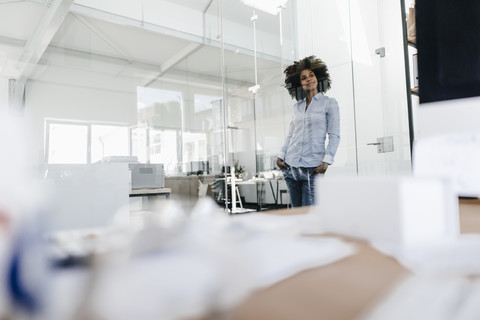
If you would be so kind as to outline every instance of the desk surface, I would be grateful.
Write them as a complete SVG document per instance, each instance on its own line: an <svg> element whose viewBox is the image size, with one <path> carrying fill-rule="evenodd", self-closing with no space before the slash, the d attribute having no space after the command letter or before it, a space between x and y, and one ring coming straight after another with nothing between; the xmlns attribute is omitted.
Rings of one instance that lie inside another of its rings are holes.
<svg viewBox="0 0 480 320"><path fill-rule="evenodd" d="M254 185L258 183L275 182L279 182L284 180L282 179L272 179L260 178L257 178L253 179L246 180L240 179L236 179L235 184L238 185L244 185L249 184ZM232 184L231 180L227 180L227 184Z"/></svg>
<svg viewBox="0 0 480 320"><path fill-rule="evenodd" d="M357 253L347 258L329 265L312 269L302 272L271 287L255 293L229 315L229 319L240 320L273 319L277 320L298 319L306 320L311 319L326 319L330 320L343 319L356 319L364 313L404 277L410 273L394 259L382 254L364 242L346 239L357 246ZM460 200L460 227L462 233L480 233L480 200ZM271 211L275 214L298 214L305 213L309 210L305 208Z"/></svg>
<svg viewBox="0 0 480 320"><path fill-rule="evenodd" d="M141 189L135 189L131 190L130 195L153 195L166 194L170 194L171 192L171 188L143 188Z"/></svg>

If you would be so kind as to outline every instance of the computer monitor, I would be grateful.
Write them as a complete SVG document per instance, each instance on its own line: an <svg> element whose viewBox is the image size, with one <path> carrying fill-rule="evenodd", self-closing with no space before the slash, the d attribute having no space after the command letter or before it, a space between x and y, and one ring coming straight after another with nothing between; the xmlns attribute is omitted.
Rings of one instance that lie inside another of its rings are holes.
<svg viewBox="0 0 480 320"><path fill-rule="evenodd" d="M417 37L419 92L420 104L418 112L417 131L417 138L439 135L480 133L480 126L478 122L480 118L480 0L470 0L455 1L447 0L422 0L416 2L416 33Z"/></svg>
<svg viewBox="0 0 480 320"><path fill-rule="evenodd" d="M416 34L417 38L419 93L420 104L418 108L416 134L413 152L413 168L415 174L442 175L452 179L456 190L460 196L475 197L480 196L480 171L476 168L480 160L480 70L480 1L476 0L453 1L449 0L418 0L416 4Z"/></svg>
<svg viewBox="0 0 480 320"><path fill-rule="evenodd" d="M209 166L209 161L191 161L190 164L190 166L188 174L192 175L201 174L209 174L210 169Z"/></svg>
<svg viewBox="0 0 480 320"><path fill-rule="evenodd" d="M443 0L419 0L416 5L416 30L418 55L419 95L421 104L432 102L480 96L480 2L476 0L463 0L459 1Z"/></svg>

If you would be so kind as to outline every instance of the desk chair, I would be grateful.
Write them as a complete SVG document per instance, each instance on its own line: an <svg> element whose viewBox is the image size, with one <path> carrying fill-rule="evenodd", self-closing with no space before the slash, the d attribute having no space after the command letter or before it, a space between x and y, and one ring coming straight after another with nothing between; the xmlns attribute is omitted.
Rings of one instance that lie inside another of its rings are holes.
<svg viewBox="0 0 480 320"><path fill-rule="evenodd" d="M199 179L198 193L198 197L201 198L206 196L208 191L209 183L202 183L201 179L200 181Z"/></svg>
<svg viewBox="0 0 480 320"><path fill-rule="evenodd" d="M218 204L222 206L224 205L225 197L225 193L224 195L225 189L225 183L224 179L217 179L219 180L215 180L212 184L214 188L214 197L217 203ZM237 185L236 184L235 189L236 198L235 201L237 205L239 205L242 210L244 209L239 190L239 186ZM232 186L228 185L228 196L229 200L227 204L230 209L232 204L231 201L231 187ZM199 187L200 189L200 184Z"/></svg>

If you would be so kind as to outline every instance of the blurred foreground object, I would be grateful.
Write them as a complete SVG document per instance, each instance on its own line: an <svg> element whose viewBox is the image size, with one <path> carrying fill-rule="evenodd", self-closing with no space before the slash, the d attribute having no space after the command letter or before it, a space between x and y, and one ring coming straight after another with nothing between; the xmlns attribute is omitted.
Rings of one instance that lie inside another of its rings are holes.
<svg viewBox="0 0 480 320"><path fill-rule="evenodd" d="M314 212L318 214L319 224L323 227L324 231L375 242L403 245L418 244L440 240L456 238L459 234L458 201L449 181L438 178L417 178L410 176L406 177L366 177L318 178L318 185L317 204Z"/></svg>
<svg viewBox="0 0 480 320"><path fill-rule="evenodd" d="M454 190L459 196L479 198L480 194L480 155L480 133L452 133L450 134L437 135L420 139L415 142L413 154L413 171L416 176L444 177L452 181Z"/></svg>
<svg viewBox="0 0 480 320"><path fill-rule="evenodd" d="M321 191L318 197L318 203L314 210L318 224L324 232L338 234L368 241L372 246L383 253L391 256L408 269L418 274L431 274L449 276L468 276L480 274L480 259L476 256L480 249L480 235L460 235L458 197L453 187L453 181L446 178L431 176L410 176L406 177L366 177L344 178L326 178L318 180Z"/></svg>
<svg viewBox="0 0 480 320"><path fill-rule="evenodd" d="M38 206L40 202L40 195L34 182L32 173L33 163L28 143L29 132L23 118L12 116L3 112L0 107L0 149L2 153L0 160L0 272L1 279L0 286L0 318L13 317L17 309L28 314L32 314L38 309L38 302L35 291L42 277L41 264L36 264L36 272L28 272L29 264L37 259L36 250L30 251L28 255L20 253L25 247L27 240L25 222L31 220L38 212ZM23 277L28 273L29 277Z"/></svg>
<svg viewBox="0 0 480 320"><path fill-rule="evenodd" d="M181 206L173 200L165 202L165 207L155 212L145 211L136 213L132 218L131 229L116 234L112 233L99 234L104 243L110 243L109 250L94 251L88 263L79 268L58 268L50 280L50 294L46 319L50 320L81 319L159 319L166 320L209 317L227 311L240 303L254 291L274 284L303 270L331 263L355 253L351 246L338 239L305 238L300 236L299 229L296 221L279 216L260 214L245 215L236 217L229 216L209 198L201 198L191 212L184 212ZM68 238L56 238L61 242Z"/></svg>

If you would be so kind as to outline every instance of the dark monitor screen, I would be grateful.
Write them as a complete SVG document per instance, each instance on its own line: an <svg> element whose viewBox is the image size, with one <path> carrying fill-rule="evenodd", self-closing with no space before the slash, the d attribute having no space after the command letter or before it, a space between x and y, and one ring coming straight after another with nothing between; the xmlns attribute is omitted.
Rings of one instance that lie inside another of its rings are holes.
<svg viewBox="0 0 480 320"><path fill-rule="evenodd" d="M416 24L418 59L419 95L421 103L480 96L480 0L417 0L416 5Z"/></svg>
<svg viewBox="0 0 480 320"><path fill-rule="evenodd" d="M192 174L208 174L209 172L209 161L191 161L190 164L190 171L187 173Z"/></svg>

